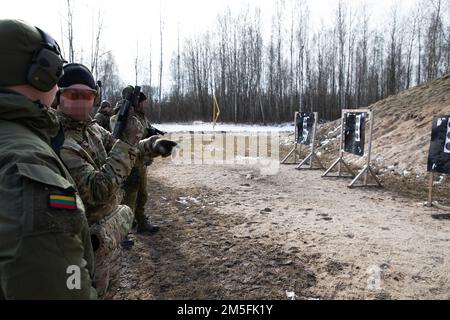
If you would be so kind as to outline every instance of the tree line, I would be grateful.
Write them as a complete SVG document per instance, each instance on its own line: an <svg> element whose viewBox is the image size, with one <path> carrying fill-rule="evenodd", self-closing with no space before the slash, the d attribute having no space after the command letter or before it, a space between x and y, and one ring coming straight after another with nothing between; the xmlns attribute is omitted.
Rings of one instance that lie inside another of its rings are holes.
<svg viewBox="0 0 450 320"><path fill-rule="evenodd" d="M163 31L161 26L160 38L161 54L159 68L159 87L154 87L151 82L146 84L145 89L150 97L151 111L150 118L155 122L211 121L213 96L217 98L221 111L219 121L241 123L276 123L292 121L295 111L318 111L321 118L332 120L340 117L341 109L365 107L375 102L450 72L450 0L418 0L405 11L395 4L386 10L382 20L371 17L370 8L364 5L353 6L350 1L339 0L334 9L333 17L319 26L311 18L311 13L306 0L277 0L271 23L267 26L260 8L248 6L238 12L226 11L218 15L216 24L211 30L182 39L178 36L178 46L172 57L170 65L172 86L164 94L161 87ZM112 52L98 58L98 42L91 51L97 50L97 58L93 59L98 78L103 81L105 97L112 100L118 99L117 89L120 85ZM100 34L97 30L92 39L99 39ZM152 60L151 55L148 62L151 72Z"/></svg>

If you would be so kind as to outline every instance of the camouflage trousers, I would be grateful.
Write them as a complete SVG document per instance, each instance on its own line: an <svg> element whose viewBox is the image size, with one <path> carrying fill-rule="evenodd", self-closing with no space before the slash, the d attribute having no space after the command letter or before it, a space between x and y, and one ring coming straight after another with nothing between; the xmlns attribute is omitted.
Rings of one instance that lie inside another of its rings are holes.
<svg viewBox="0 0 450 320"><path fill-rule="evenodd" d="M133 168L132 172L127 180L124 185L125 194L123 199L122 204L129 206L134 212L134 216L138 225L142 225L144 222L146 217L145 214L145 205L148 199L147 188L147 168L144 164L139 164Z"/></svg>
<svg viewBox="0 0 450 320"><path fill-rule="evenodd" d="M104 296L108 289L111 275L115 273L119 268L118 259L122 250L121 243L128 234L131 229L133 220L133 214L130 208L126 206L121 205L109 215L97 223L93 224L91 227L91 241L93 245L95 260L95 275L94 279L97 292L100 297Z"/></svg>

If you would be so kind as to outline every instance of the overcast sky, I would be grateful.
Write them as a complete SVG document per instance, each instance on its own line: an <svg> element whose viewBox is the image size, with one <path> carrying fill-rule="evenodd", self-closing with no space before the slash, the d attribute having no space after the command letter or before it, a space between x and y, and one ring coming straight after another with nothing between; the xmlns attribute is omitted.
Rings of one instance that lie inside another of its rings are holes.
<svg viewBox="0 0 450 320"><path fill-rule="evenodd" d="M166 82L169 77L169 63L173 52L176 48L178 24L180 25L180 39L214 28L217 14L223 12L229 6L233 11L237 11L249 4L252 7L257 6L261 7L264 26L270 27L271 16L274 12L276 0L156 0L74 0L75 26L74 36L78 53L83 49L85 57L88 57L91 45L91 29L98 11L101 7L104 18L104 25L101 52L112 51L118 64L121 77L125 82L134 84L134 61L137 51L144 65L148 68L150 42L152 43L153 61L153 85L157 80L157 70L159 63L159 18L161 10L165 24L163 37L164 57L164 71ZM0 18L14 18L26 20L51 34L61 44L66 46L66 42L62 35L61 22L66 16L66 0L13 0L0 10ZM310 0L309 5L313 21L318 25L322 21L327 23L332 19L332 14L336 8L338 0ZM406 7L413 0L349 0L352 4L367 3L372 15L372 19L381 21L395 1ZM144 83L148 82L148 70L143 70L139 82ZM84 63L89 64L89 60L85 60ZM291 0L286 0L287 6Z"/></svg>

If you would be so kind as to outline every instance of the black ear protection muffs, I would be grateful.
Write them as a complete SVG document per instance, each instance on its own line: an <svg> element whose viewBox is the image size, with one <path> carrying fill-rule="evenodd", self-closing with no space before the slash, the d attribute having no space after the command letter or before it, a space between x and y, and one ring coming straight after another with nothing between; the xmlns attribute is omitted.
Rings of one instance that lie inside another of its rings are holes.
<svg viewBox="0 0 450 320"><path fill-rule="evenodd" d="M56 41L50 36L39 28L36 28L42 36L42 47L34 52L31 63L28 70L27 79L28 82L31 86L40 91L47 92L51 90L58 82L58 81L63 74L63 64L66 62L62 56L60 48Z"/></svg>

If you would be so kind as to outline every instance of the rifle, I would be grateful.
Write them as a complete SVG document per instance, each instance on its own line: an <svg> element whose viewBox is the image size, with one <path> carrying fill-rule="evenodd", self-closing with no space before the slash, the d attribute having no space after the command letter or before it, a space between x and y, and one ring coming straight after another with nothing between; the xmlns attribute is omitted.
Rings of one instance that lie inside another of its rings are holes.
<svg viewBox="0 0 450 320"><path fill-rule="evenodd" d="M146 129L147 130L147 134L146 136L147 138L150 137L157 135L161 135L163 136L167 133L162 131L161 131L152 126Z"/></svg>
<svg viewBox="0 0 450 320"><path fill-rule="evenodd" d="M99 110L101 105L102 99L102 91L103 91L102 87L102 83L99 79L97 82L97 95L94 101L94 109L92 115L95 116L95 115Z"/></svg>
<svg viewBox="0 0 450 320"><path fill-rule="evenodd" d="M138 106L141 87L136 86L133 92L129 92L123 102L117 115L117 121L114 128L113 133L114 138L121 139L127 124L127 121L130 108L132 107L136 108Z"/></svg>
<svg viewBox="0 0 450 320"><path fill-rule="evenodd" d="M102 81L98 80L97 82L98 98L98 106L97 104L98 108L100 106L103 99L103 90Z"/></svg>

